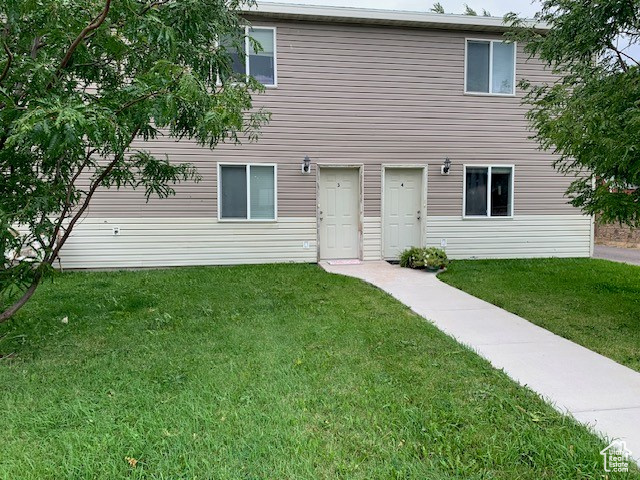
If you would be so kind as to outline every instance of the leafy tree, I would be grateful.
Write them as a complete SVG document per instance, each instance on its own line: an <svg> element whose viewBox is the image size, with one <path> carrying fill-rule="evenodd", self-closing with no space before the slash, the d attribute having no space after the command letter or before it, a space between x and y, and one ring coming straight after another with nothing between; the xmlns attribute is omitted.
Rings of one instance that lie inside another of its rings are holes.
<svg viewBox="0 0 640 480"><path fill-rule="evenodd" d="M636 56L640 34L640 2L636 0L546 0L534 20L549 26L550 30L545 33L529 27L513 13L506 15L505 20L512 28L509 38L526 41L524 49L531 55L542 59L552 71L562 78L555 84L535 84L524 80L520 85L527 91L525 100L531 107L528 118L541 148L555 152L560 158L554 163L557 170L576 177L567 191L571 203L588 214L597 214L603 222L619 222L636 227L640 226L640 101L640 65Z"/></svg>
<svg viewBox="0 0 640 480"><path fill-rule="evenodd" d="M463 15L476 16L478 15L476 11L469 6L468 4L464 4L465 10Z"/></svg>
<svg viewBox="0 0 640 480"><path fill-rule="evenodd" d="M435 2L430 10L431 12L441 14L446 14L444 8L440 2ZM464 4L465 8L464 15L477 16L477 12L471 8L466 4ZM491 16L490 12L483 8L482 15L485 16Z"/></svg>
<svg viewBox="0 0 640 480"><path fill-rule="evenodd" d="M445 12L444 8L440 2L435 2L430 10L431 12L441 14L445 14Z"/></svg>
<svg viewBox="0 0 640 480"><path fill-rule="evenodd" d="M144 142L162 135L193 139L202 146L213 148L220 142L252 140L269 116L264 111L252 109L251 93L262 88L252 79L233 77L229 48L239 48L244 42L239 0L0 0L0 48L5 57L0 64L0 233L0 322L8 319L29 299L43 278L52 273L54 263L74 227L85 212L97 188L144 188L147 198L172 196L174 183L200 178L193 165L172 163L166 158L157 158L144 148Z"/></svg>

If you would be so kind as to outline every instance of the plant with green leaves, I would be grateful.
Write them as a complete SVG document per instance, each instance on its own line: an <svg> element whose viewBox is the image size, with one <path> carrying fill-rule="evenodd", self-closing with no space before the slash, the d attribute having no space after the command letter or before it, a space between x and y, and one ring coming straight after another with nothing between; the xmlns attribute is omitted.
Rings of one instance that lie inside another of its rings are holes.
<svg viewBox="0 0 640 480"><path fill-rule="evenodd" d="M548 84L531 83L525 79L520 84L526 92L525 101L531 108L527 115L541 148L559 155L555 167L561 172L575 177L567 191L571 203L588 214L597 214L603 222L618 222L636 227L640 226L640 60L637 54L640 37L640 1L604 0L547 0L542 3L542 9L535 17L536 22L549 26L548 32L529 27L513 13L507 14L504 19L513 29L507 36L513 40L523 40L525 51L543 61L560 78L559 82Z"/></svg>
<svg viewBox="0 0 640 480"><path fill-rule="evenodd" d="M445 251L442 249L434 247L410 247L402 252L399 258L401 267L419 269L428 268L426 269L436 270L444 268L449 264L449 261Z"/></svg>
<svg viewBox="0 0 640 480"><path fill-rule="evenodd" d="M435 2L430 9L431 12L441 14L445 14L446 12L444 8L440 2ZM477 11L471 8L468 4L464 4L464 15L473 16L478 16ZM482 16L491 17L491 13L485 9L482 10Z"/></svg>
<svg viewBox="0 0 640 480"><path fill-rule="evenodd" d="M244 21L239 14L246 3L236 0L0 0L0 51L5 51L0 66L0 201L0 322L7 320L29 299L42 279L52 272L55 260L98 189L144 188L146 198L173 196L176 182L200 179L192 164L170 162L168 158L158 158L145 149L145 142L161 135L192 139L203 147L214 148L219 142L253 141L268 118L268 113L252 107L252 93L264 88L253 79L233 75L231 49L243 50ZM253 50L261 48L252 40Z"/></svg>

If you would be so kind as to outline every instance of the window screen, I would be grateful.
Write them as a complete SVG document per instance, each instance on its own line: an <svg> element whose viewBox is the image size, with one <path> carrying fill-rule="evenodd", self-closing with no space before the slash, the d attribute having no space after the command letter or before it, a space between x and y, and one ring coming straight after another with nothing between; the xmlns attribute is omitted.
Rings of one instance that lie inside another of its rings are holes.
<svg viewBox="0 0 640 480"><path fill-rule="evenodd" d="M275 219L275 189L274 166L260 166L252 165L250 168L250 203L251 219Z"/></svg>
<svg viewBox="0 0 640 480"><path fill-rule="evenodd" d="M514 67L514 44L493 42L492 75L492 93L496 93L509 94L513 93Z"/></svg>
<svg viewBox="0 0 640 480"><path fill-rule="evenodd" d="M512 169L509 167L492 167L491 172L491 216L511 216L511 183Z"/></svg>
<svg viewBox="0 0 640 480"><path fill-rule="evenodd" d="M259 43L262 51L256 52L251 43L249 47L249 74L264 85L275 85L275 52L274 45L275 35L273 30L269 29L250 29L250 36Z"/></svg>
<svg viewBox="0 0 640 480"><path fill-rule="evenodd" d="M490 42L477 42L469 41L467 47L467 91L472 92L489 92L489 68L490 46Z"/></svg>
<svg viewBox="0 0 640 480"><path fill-rule="evenodd" d="M468 167L466 170L466 189L465 214L468 216L487 216L487 197L488 175L488 168L484 167Z"/></svg>
<svg viewBox="0 0 640 480"><path fill-rule="evenodd" d="M238 219L247 218L247 199L246 176L246 166L234 166L226 165L220 167L221 209L221 218L230 219Z"/></svg>

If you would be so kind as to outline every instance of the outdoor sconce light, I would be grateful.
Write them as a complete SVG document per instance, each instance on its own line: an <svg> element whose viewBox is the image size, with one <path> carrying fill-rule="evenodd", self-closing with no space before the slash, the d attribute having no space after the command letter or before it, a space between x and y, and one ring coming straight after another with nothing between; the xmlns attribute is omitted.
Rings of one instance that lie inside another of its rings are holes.
<svg viewBox="0 0 640 480"><path fill-rule="evenodd" d="M447 157L446 157L441 168L441 175L448 175L450 171L451 163L452 163L450 159Z"/></svg>
<svg viewBox="0 0 640 480"><path fill-rule="evenodd" d="M305 156L302 164L301 171L305 174L310 173L311 167L311 161L309 157L307 156Z"/></svg>

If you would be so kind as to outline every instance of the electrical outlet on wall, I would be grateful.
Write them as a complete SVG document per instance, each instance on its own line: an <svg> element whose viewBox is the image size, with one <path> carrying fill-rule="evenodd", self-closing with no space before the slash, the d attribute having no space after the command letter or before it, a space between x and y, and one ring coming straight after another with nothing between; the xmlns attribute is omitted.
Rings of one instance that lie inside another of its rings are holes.
<svg viewBox="0 0 640 480"><path fill-rule="evenodd" d="M308 249L310 248L309 241L303 241L303 249Z"/></svg>
<svg viewBox="0 0 640 480"><path fill-rule="evenodd" d="M447 245L447 239L443 239L445 238L441 239L441 247L446 247Z"/></svg>
<svg viewBox="0 0 640 480"><path fill-rule="evenodd" d="M120 228L116 226L117 227L113 227L112 231L114 236L118 236L120 233Z"/></svg>

